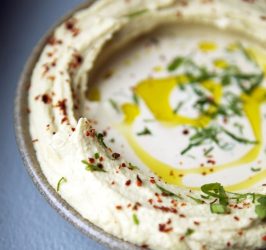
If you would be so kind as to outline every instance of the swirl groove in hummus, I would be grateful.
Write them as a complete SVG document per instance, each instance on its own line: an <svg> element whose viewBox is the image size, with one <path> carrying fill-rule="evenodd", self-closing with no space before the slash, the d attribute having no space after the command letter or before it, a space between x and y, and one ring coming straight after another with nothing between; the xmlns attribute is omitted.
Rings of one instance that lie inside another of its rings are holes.
<svg viewBox="0 0 266 250"><path fill-rule="evenodd" d="M164 0L141 0L123 1L100 0L93 4L90 8L79 11L72 17L57 28L47 42L33 72L29 92L30 130L35 149L43 172L49 182L71 206L77 210L82 216L109 233L129 242L155 249L253 249L266 247L266 224L258 215L258 205L261 209L259 213L262 218L266 206L264 198L266 193L265 178L265 171L261 173L260 183L246 192L262 195L260 203L255 196L248 195L238 203L229 199L222 200L222 191L217 184L213 190L218 187L220 196L214 202L217 206L211 208L217 211L212 213L208 199L202 202L201 192L167 184L148 169L139 169L106 146L102 134L95 131L93 121L81 117L87 112L85 108L87 84L90 80L90 74L96 61L98 66L112 54L135 38L152 30L159 25L181 23L186 21L210 24L222 29L229 27L242 32L265 44L266 40L266 26L265 17L259 14L266 11L266 5L262 2L260 10L252 9L249 4L242 1L212 1L196 0L192 1ZM226 207L231 211L220 211ZM245 14L240 14L239 8Z"/></svg>

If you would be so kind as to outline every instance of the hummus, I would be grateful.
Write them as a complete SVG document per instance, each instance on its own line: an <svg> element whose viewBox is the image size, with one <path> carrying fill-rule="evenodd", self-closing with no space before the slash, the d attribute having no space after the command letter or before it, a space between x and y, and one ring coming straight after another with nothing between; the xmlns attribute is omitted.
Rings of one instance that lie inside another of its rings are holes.
<svg viewBox="0 0 266 250"><path fill-rule="evenodd" d="M266 53L260 45L266 42L266 17L260 13L266 13L266 5L261 1L252 8L252 1L226 1L196 0L192 1L164 0L147 0L121 1L101 0L86 9L80 10L57 28L48 40L33 71L29 91L29 120L32 139L41 168L48 181L72 207L84 217L110 234L143 247L154 249L254 249L266 247L266 182L265 131ZM124 55L110 63L110 59L132 41L143 34L147 35L130 47ZM233 30L246 35L223 35L221 29ZM191 30L187 23L201 25ZM205 28L209 24L217 28ZM153 35L148 35L154 29ZM109 61L109 66L103 66Z"/></svg>

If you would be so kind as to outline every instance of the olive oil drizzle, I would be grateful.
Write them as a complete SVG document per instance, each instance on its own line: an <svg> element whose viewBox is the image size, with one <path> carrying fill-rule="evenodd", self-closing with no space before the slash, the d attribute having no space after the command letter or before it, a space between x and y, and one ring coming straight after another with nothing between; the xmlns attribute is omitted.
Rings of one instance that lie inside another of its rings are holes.
<svg viewBox="0 0 266 250"><path fill-rule="evenodd" d="M125 137L138 157L155 173L163 179L166 183L177 185L181 187L193 189L199 188L189 187L183 183L183 177L188 174L201 174L204 172L208 174L218 172L238 166L254 162L262 150L263 143L255 143L248 152L239 159L229 162L225 164L217 165L211 168L203 166L203 167L196 166L188 169L177 169L172 166L161 161L152 156L143 149L138 143L135 137L132 133L132 125L134 121L140 113L140 109L137 104L127 103L122 106L122 110L124 115L124 122L119 125L119 129ZM137 96L143 100L154 116L158 121L167 126L187 125L195 127L205 127L213 120L209 115L201 114L196 118L192 118L180 115L171 108L169 101L170 94L177 85L181 86L188 84L188 74L174 76L157 79L149 79L139 82L135 87L134 91ZM239 97L243 102L243 112L249 122L252 129L255 141L259 142L263 142L262 131L261 106L265 101L266 89L261 87L257 87L250 93L243 92ZM247 179L236 184L225 187L230 191L235 191L249 188L266 177L266 169L255 173ZM220 103L223 93L223 85L211 79L207 79L201 82L201 86L211 93L216 103ZM256 50L252 50L256 61L265 72L266 70L266 59L257 54ZM210 106L208 111L212 112L214 107Z"/></svg>

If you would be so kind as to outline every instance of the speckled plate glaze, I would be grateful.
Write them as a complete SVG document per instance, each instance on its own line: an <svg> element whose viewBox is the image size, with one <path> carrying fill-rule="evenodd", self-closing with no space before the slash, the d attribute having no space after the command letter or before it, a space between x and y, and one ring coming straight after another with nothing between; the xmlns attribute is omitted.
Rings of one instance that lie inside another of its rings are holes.
<svg viewBox="0 0 266 250"><path fill-rule="evenodd" d="M48 37L52 34L55 28L70 17L74 13L78 10L88 7L93 3L93 0L88 0L86 3L79 6L61 19L59 22L54 25L40 41L34 49L25 67L21 76L17 90L15 102L15 111L14 115L15 121L15 126L17 143L23 160L27 170L37 188L49 203L61 216L72 224L87 236L105 245L111 249L140 249L139 247L121 240L105 232L85 219L64 200L60 196L48 182L42 171L36 156L35 150L34 150L31 137L29 131L29 124L27 112L28 95L27 91L29 86L30 78L34 67L44 47ZM253 6L259 8L264 3L258 2L257 6ZM247 0L244 2L255 3L257 1ZM260 18L266 18L266 15Z"/></svg>
<svg viewBox="0 0 266 250"><path fill-rule="evenodd" d="M134 245L121 240L105 232L85 219L76 211L63 199L57 193L48 182L42 171L36 156L29 131L29 123L27 113L27 102L28 94L27 92L32 71L44 47L48 37L50 37L56 27L67 19L77 11L90 6L94 1L87 1L86 3L79 6L65 16L50 29L42 38L33 50L21 75L17 89L15 101L14 119L17 144L25 166L34 183L40 192L54 209L65 219L72 224L83 233L94 240L105 245L106 246L111 249L139 249L139 247L134 246Z"/></svg>

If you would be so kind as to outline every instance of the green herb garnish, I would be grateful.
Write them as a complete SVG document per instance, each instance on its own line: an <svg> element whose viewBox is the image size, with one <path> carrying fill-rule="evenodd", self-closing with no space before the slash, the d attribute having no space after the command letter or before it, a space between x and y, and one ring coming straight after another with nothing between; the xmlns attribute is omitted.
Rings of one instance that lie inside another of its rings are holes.
<svg viewBox="0 0 266 250"><path fill-rule="evenodd" d="M100 133L99 132L96 136L98 141L100 145L106 148L107 148L107 147L104 141L104 135Z"/></svg>
<svg viewBox="0 0 266 250"><path fill-rule="evenodd" d="M181 195L178 195L170 191L165 189L165 188L162 187L157 184L156 183L156 187L162 192L162 195L168 196L175 197L179 199L183 199Z"/></svg>
<svg viewBox="0 0 266 250"><path fill-rule="evenodd" d="M266 219L266 196L262 196L264 197L261 197L257 200L258 204L256 205L255 210L256 213L260 219Z"/></svg>
<svg viewBox="0 0 266 250"><path fill-rule="evenodd" d="M133 18L141 15L147 12L149 10L147 9L144 9L136 11L126 14L125 16L129 18Z"/></svg>
<svg viewBox="0 0 266 250"><path fill-rule="evenodd" d="M140 223L138 218L136 214L134 213L132 216L133 221L135 225L139 225Z"/></svg>
<svg viewBox="0 0 266 250"><path fill-rule="evenodd" d="M114 110L118 113L120 113L120 109L119 106L116 101L112 100L114 99L109 99L109 101Z"/></svg>
<svg viewBox="0 0 266 250"><path fill-rule="evenodd" d="M140 169L138 167L129 162L129 169L133 170Z"/></svg>
<svg viewBox="0 0 266 250"><path fill-rule="evenodd" d="M178 102L178 103L176 107L173 111L174 114L177 114L183 105L184 103L185 102L182 101Z"/></svg>
<svg viewBox="0 0 266 250"><path fill-rule="evenodd" d="M203 204L206 202L202 200L189 195L186 195L197 203L199 204Z"/></svg>
<svg viewBox="0 0 266 250"><path fill-rule="evenodd" d="M236 204L249 198L253 199L252 200L252 203L257 203L255 206L255 212L260 219L265 219L266 217L266 195L259 194L253 193L242 193L226 192L223 187L220 183L208 183L210 184L206 184L201 187L201 191L207 195L206 197L202 197L208 199L211 197L216 199L214 201L210 203L210 209L212 213L221 214L225 214L230 213L229 202L229 200L235 200Z"/></svg>
<svg viewBox="0 0 266 250"><path fill-rule="evenodd" d="M103 168L101 164L91 164L87 161L86 160L82 160L82 163L86 165L86 170L93 172L97 171L98 172L106 172Z"/></svg>
<svg viewBox="0 0 266 250"><path fill-rule="evenodd" d="M138 97L134 92L132 98L134 103L137 105L139 105L139 98Z"/></svg>
<svg viewBox="0 0 266 250"><path fill-rule="evenodd" d="M186 231L185 236L189 236L195 232L196 231L190 228L189 227Z"/></svg>
<svg viewBox="0 0 266 250"><path fill-rule="evenodd" d="M210 147L205 151L204 152L204 156L208 157L211 152L213 151L214 147Z"/></svg>
<svg viewBox="0 0 266 250"><path fill-rule="evenodd" d="M216 125L216 126L212 125L211 126L204 128L195 128L195 134L190 137L189 140L189 144L185 149L181 151L181 155L183 155L193 148L207 143L214 143L224 150L227 148L228 144L222 144L218 137L221 133L224 133L232 139L237 142L244 144L255 144L259 142L255 141L252 141L242 137L240 137L234 134L228 130L220 126Z"/></svg>
<svg viewBox="0 0 266 250"><path fill-rule="evenodd" d="M177 57L173 59L170 63L167 68L170 72L175 70L179 68L183 63L185 60L185 58L183 57Z"/></svg>
<svg viewBox="0 0 266 250"><path fill-rule="evenodd" d="M210 209L212 213L221 214L225 214L230 213L230 209L226 206L228 205L217 204L213 203L215 204L210 204Z"/></svg>
<svg viewBox="0 0 266 250"><path fill-rule="evenodd" d="M143 129L143 131L137 133L138 136L148 135L152 135L151 131L146 127Z"/></svg>
<svg viewBox="0 0 266 250"><path fill-rule="evenodd" d="M94 154L95 159L99 159L100 156L98 152Z"/></svg>
<svg viewBox="0 0 266 250"><path fill-rule="evenodd" d="M257 168L251 167L251 171L255 172L259 172L261 169L262 168Z"/></svg>
<svg viewBox="0 0 266 250"><path fill-rule="evenodd" d="M67 179L65 177L61 177L58 182L57 185L57 189L56 187L57 192L59 192L61 184L67 182Z"/></svg>

